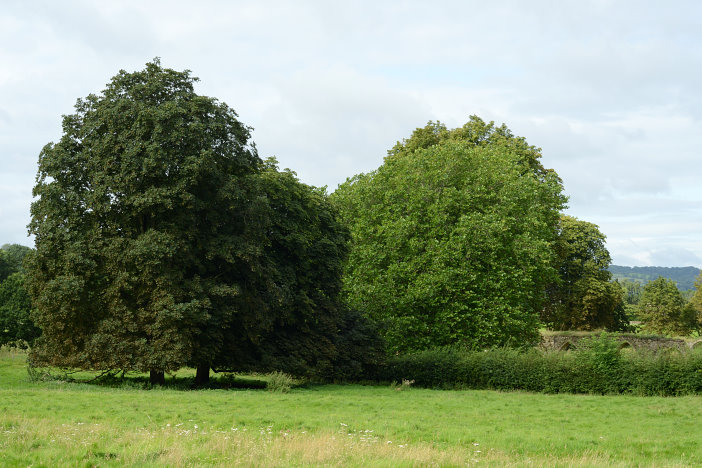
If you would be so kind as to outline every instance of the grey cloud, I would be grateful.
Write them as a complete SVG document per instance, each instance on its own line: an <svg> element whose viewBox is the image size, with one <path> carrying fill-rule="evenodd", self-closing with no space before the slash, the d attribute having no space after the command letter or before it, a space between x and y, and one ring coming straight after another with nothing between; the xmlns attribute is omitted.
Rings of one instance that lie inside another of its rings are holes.
<svg viewBox="0 0 702 468"><path fill-rule="evenodd" d="M389 147L431 118L458 127L473 113L506 125L543 150L543 162L561 175L571 199L569 213L601 225L614 258L642 261L699 261L702 247L696 238L702 214L696 207L702 200L697 174L701 174L702 96L697 82L702 72L701 28L702 5L689 0L660 3L552 1L454 2L439 6L425 2L288 2L144 1L102 2L9 1L4 3L0 26L0 41L13 46L1 49L0 110L0 156L5 166L14 165L17 179L31 188L37 153L45 143L60 137L60 115L71 111L76 98L100 90L119 69L135 70L158 54L167 67L192 69L202 79L197 91L222 99L238 111L243 121L255 127L254 137L262 156L277 155L282 165L296 170L304 182L333 187L349 176L377 168ZM15 227L3 223L2 242L23 238L30 198L2 185L3 217Z"/></svg>
<svg viewBox="0 0 702 468"><path fill-rule="evenodd" d="M279 84L280 101L270 106L262 115L255 134L261 154L276 154L283 165L296 160L298 174L310 183L317 185L328 185L333 190L338 183L359 172L366 172L379 166L388 149L398 140L408 136L414 128L424 125L429 110L409 95L393 90L385 81L365 77L352 71L334 68L327 70L312 70L302 71L290 79ZM282 115L284 120L272 126Z"/></svg>
<svg viewBox="0 0 702 468"><path fill-rule="evenodd" d="M702 263L702 258L691 250L679 247L668 247L668 248L650 251L650 260L652 265L673 267L671 266L694 266L699 267Z"/></svg>

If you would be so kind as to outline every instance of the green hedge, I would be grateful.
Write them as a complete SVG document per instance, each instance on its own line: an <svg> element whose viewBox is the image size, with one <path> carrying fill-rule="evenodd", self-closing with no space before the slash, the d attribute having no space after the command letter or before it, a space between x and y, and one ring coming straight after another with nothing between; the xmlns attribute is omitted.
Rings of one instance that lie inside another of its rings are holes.
<svg viewBox="0 0 702 468"><path fill-rule="evenodd" d="M417 386L433 388L461 388L507 390L518 390L549 393L572 393L658 395L669 396L691 394L702 394L702 352L662 352L658 353L620 352L618 343L603 334L590 340L577 350L569 352L546 352L535 350L494 349L481 352L442 348L390 358L387 363L380 371L379 380L388 382L393 381L414 380Z"/></svg>

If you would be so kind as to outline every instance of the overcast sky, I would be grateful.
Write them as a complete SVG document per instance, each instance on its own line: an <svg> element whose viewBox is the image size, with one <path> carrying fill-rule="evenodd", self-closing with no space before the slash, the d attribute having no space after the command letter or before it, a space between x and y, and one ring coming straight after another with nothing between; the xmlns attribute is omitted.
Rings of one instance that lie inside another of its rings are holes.
<svg viewBox="0 0 702 468"><path fill-rule="evenodd" d="M616 265L702 266L702 1L576 1L332 2L142 1L3 1L0 17L0 243L32 244L26 233L38 154L44 145L61 137L61 115L71 113L77 98L101 91L118 70L136 71L158 55L166 68L189 69L201 80L196 91L222 100L236 110L243 122L255 128L253 136L262 157L274 155L305 182L334 189L349 176L378 168L391 145L430 120L440 120L452 128L463 125L471 114L501 123L543 150L543 164L559 172L570 200L568 214L599 225Z"/></svg>

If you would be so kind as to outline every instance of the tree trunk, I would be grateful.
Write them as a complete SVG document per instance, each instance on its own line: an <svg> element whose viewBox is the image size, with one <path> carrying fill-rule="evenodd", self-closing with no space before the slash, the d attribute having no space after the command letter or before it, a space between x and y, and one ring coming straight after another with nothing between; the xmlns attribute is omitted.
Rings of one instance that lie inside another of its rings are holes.
<svg viewBox="0 0 702 468"><path fill-rule="evenodd" d="M196 370L195 385L205 385L209 384L210 378L210 368L209 364L202 364L198 365Z"/></svg>
<svg viewBox="0 0 702 468"><path fill-rule="evenodd" d="M149 378L152 385L165 385L165 375L163 371L151 370L150 369L150 374Z"/></svg>

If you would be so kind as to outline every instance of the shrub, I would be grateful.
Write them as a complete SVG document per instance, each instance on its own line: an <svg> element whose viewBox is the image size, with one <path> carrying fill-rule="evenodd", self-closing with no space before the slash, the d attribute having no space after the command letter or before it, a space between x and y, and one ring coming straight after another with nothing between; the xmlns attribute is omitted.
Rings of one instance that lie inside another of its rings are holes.
<svg viewBox="0 0 702 468"><path fill-rule="evenodd" d="M702 352L667 353L637 352L622 354L616 341L605 333L593 338L574 352L527 350L519 350L500 348L483 351L470 351L453 348L440 348L390 358L378 375L378 379L384 382L414 380L416 386L431 388L517 390L550 393L571 393L657 395L702 394Z"/></svg>
<svg viewBox="0 0 702 468"><path fill-rule="evenodd" d="M278 371L267 374L268 382L266 387L269 391L279 393L288 393L291 389L295 382L292 376L283 372Z"/></svg>
<svg viewBox="0 0 702 468"><path fill-rule="evenodd" d="M620 393L619 380L621 376L622 360L618 341L614 340L607 333L603 332L599 335L583 339L575 352L581 373L580 378L586 380L586 386L591 393Z"/></svg>

